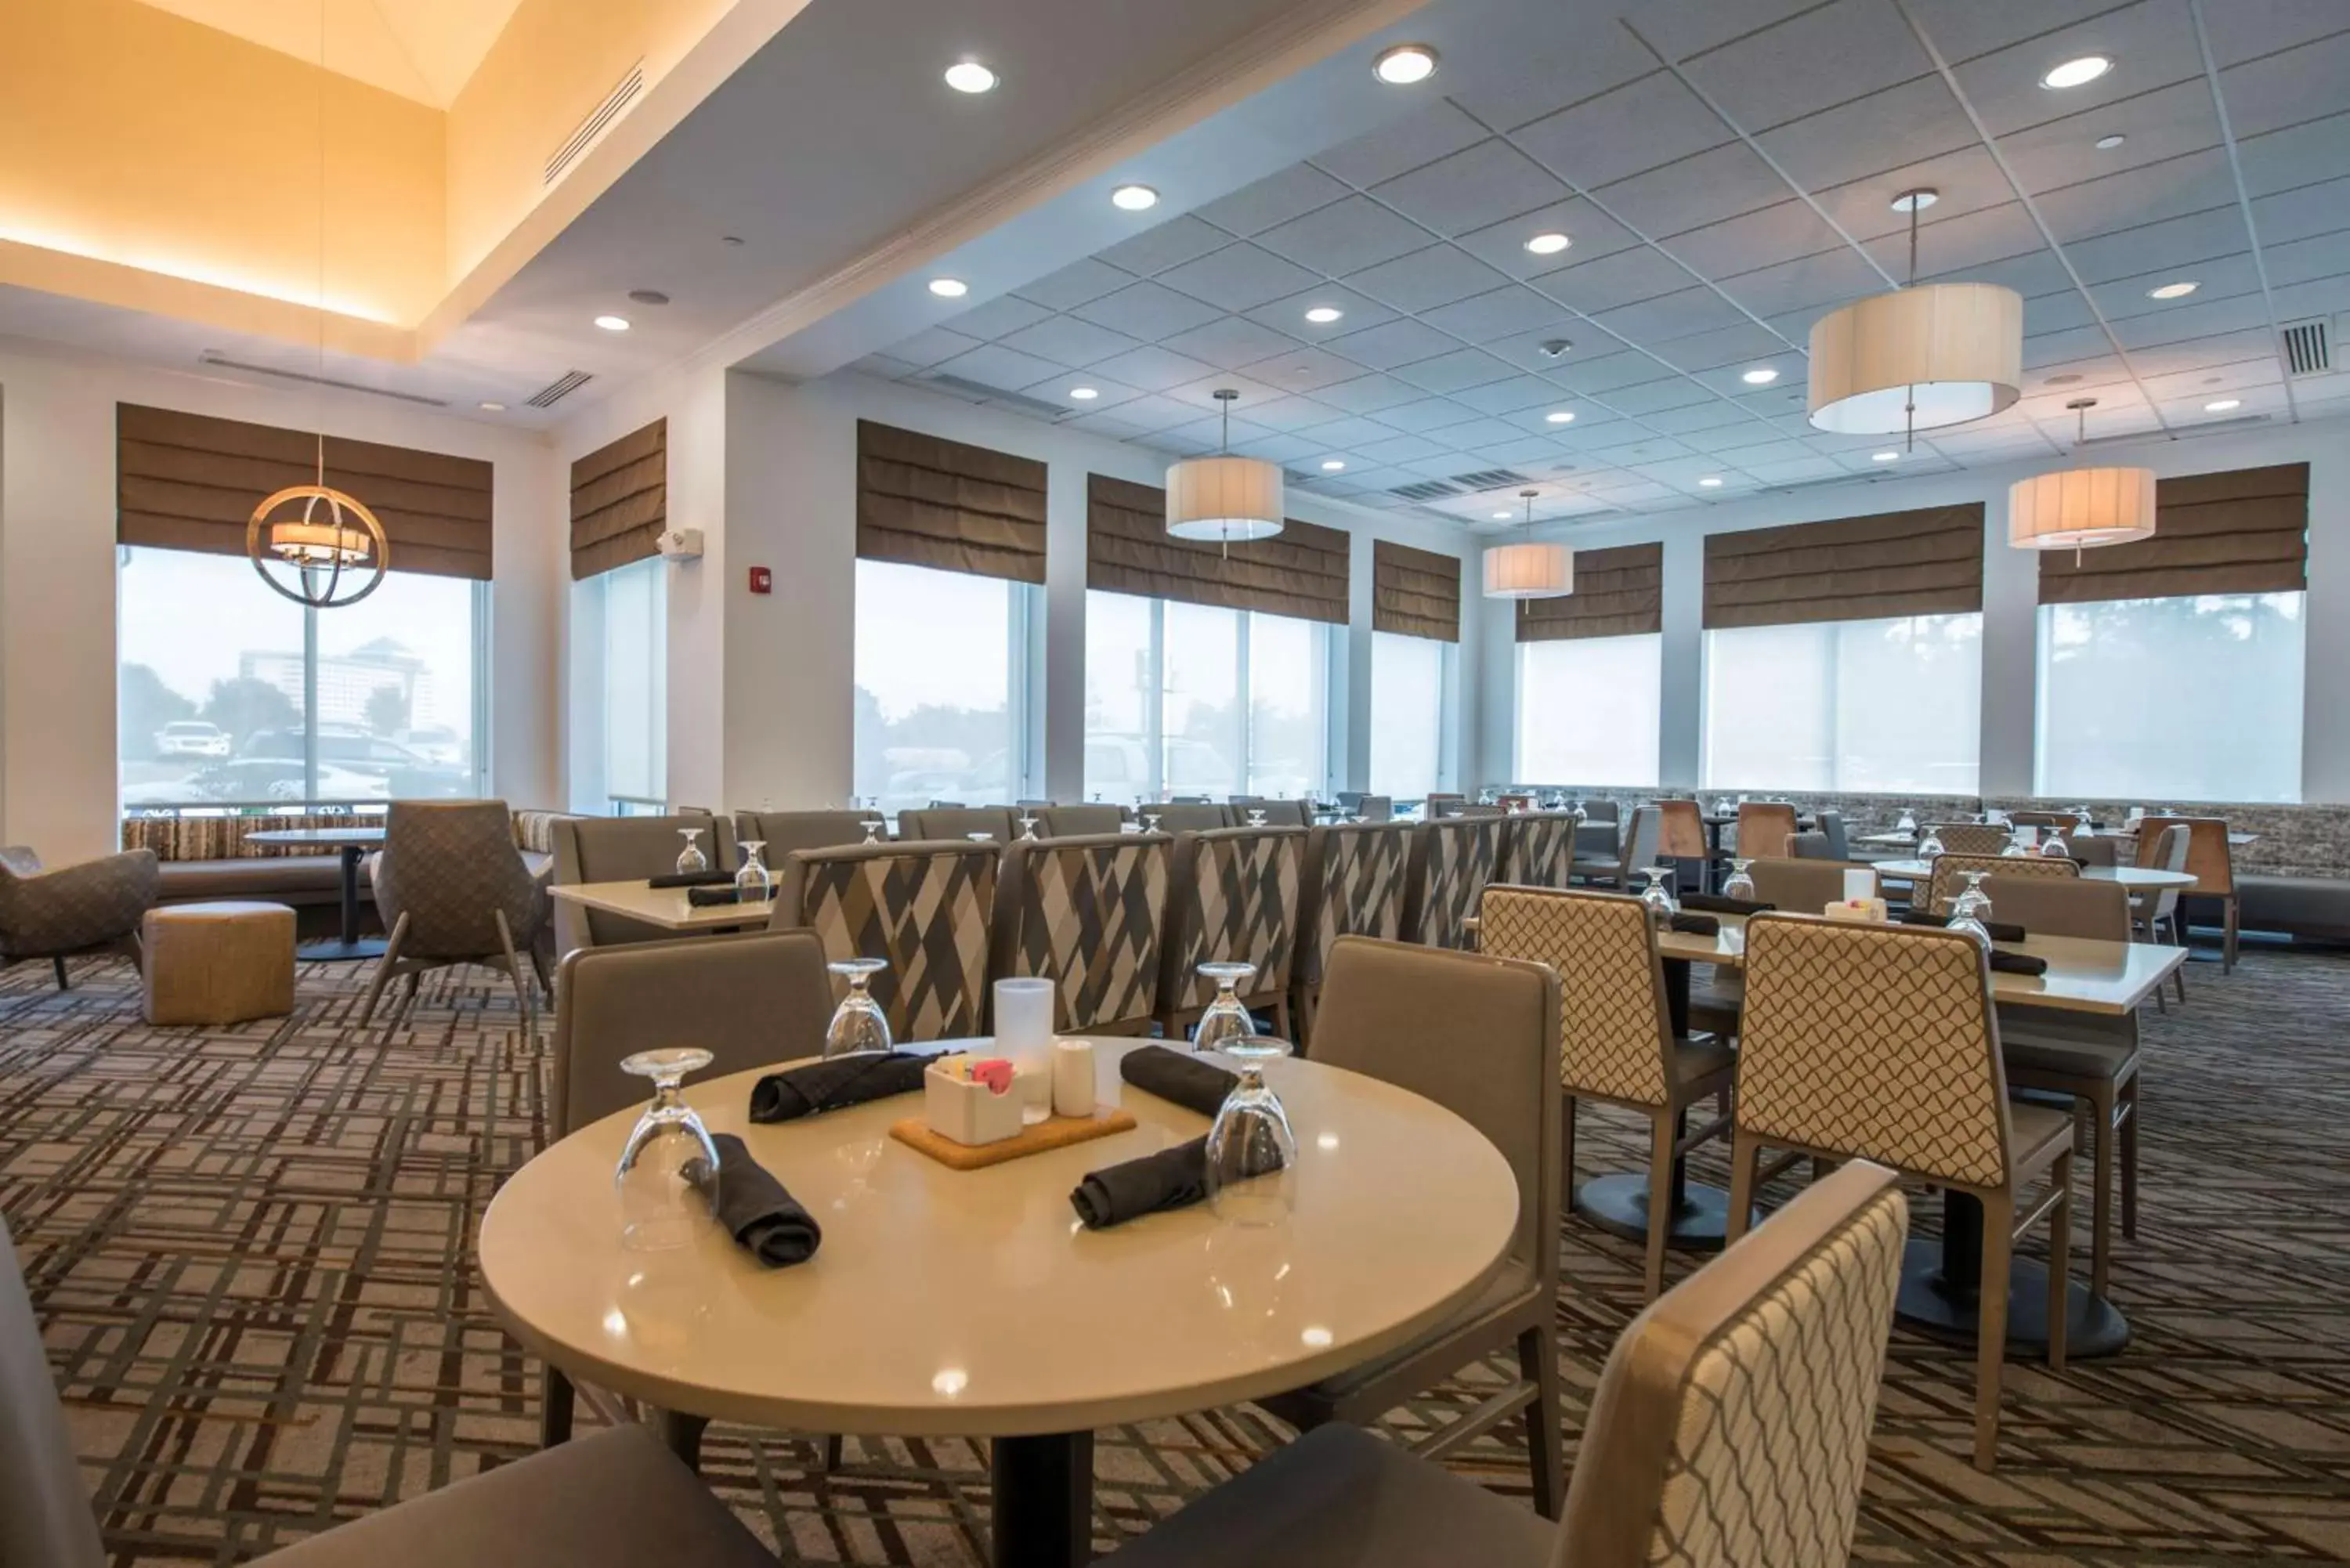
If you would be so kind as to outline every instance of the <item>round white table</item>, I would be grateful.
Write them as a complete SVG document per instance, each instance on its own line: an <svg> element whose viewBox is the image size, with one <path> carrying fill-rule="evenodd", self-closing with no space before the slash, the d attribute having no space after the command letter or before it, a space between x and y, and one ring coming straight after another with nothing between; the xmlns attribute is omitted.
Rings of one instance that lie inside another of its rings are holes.
<svg viewBox="0 0 2350 1568"><path fill-rule="evenodd" d="M764 1270L713 1223L681 1250L626 1250L612 1172L635 1110L597 1122L548 1147L504 1184L482 1219L479 1249L486 1288L518 1340L569 1375L675 1414L687 1456L707 1418L824 1433L991 1437L995 1563L1055 1568L1090 1556L1092 1430L1284 1392L1377 1357L1439 1324L1485 1285L1507 1255L1520 1206L1512 1168L1490 1142L1454 1113L1390 1084L1305 1061L1274 1063L1267 1077L1284 1100L1301 1147L1295 1211L1284 1224L1252 1229L1221 1222L1205 1203L1095 1232L1082 1228L1067 1197L1084 1173L1200 1136L1205 1118L1122 1084L1117 1064L1139 1041L1097 1040L1098 1096L1136 1115L1138 1129L968 1173L951 1170L887 1136L890 1123L922 1112L916 1094L773 1126L753 1126L746 1112L756 1071L687 1085L685 1095L713 1132L734 1132L825 1228L818 1254L794 1269Z"/></svg>
<svg viewBox="0 0 2350 1568"><path fill-rule="evenodd" d="M2191 888L2199 878L2186 872L2125 867L2085 867L2079 873L2084 879L2116 882L2132 893ZM1931 876L1931 861L1924 859L1876 861L1870 868L1886 877L1923 879Z"/></svg>
<svg viewBox="0 0 2350 1568"><path fill-rule="evenodd" d="M332 942L314 942L297 949L297 956L307 961L351 961L380 957L387 948L384 939L361 939L359 929L358 872L367 854L384 844L385 829L379 826L316 826L304 828L255 831L245 836L248 842L296 847L334 848L340 857L339 940Z"/></svg>

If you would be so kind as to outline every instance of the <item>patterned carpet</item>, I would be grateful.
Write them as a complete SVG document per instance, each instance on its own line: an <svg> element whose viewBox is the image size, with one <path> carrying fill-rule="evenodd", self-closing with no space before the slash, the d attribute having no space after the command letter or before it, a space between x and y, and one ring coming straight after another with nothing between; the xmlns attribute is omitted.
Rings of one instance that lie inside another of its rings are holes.
<svg viewBox="0 0 2350 1568"><path fill-rule="evenodd" d="M315 1531L525 1454L536 1443L536 1368L500 1332L472 1271L472 1226L494 1187L536 1147L543 1127L542 1062L520 1042L511 992L480 971L431 976L411 1023L390 1038L354 1028L359 969L307 967L296 1018L222 1031L149 1030L124 965L84 962L73 992L54 993L41 964L0 975L0 1204L17 1236L114 1563L239 1564ZM2195 963L2190 1010L2147 1018L2144 1233L2117 1250L2115 1293L2137 1325L2128 1352L2056 1376L2012 1362L2001 1472L1983 1478L1968 1466L1971 1360L1939 1345L1897 1333L1856 1562L1990 1564L2350 1562L2350 1170L2339 1131L2350 1119L2350 956L2251 951L2233 977ZM848 1465L827 1478L808 1441L719 1428L705 1449L711 1482L788 1562L954 1565L983 1563L984 1456L963 1441L851 1443ZM1246 1407L1101 1434L1097 1459L1102 1541L1139 1529L1283 1439L1278 1424ZM1638 1304L1638 1254L1569 1220L1558 1312L1572 1433L1610 1342ZM1457 1465L1507 1494L1526 1491L1515 1436L1473 1445ZM1584 1171L1638 1167L1631 1127L1585 1115ZM1398 1412L1399 1424L1442 1421L1474 1400L1466 1383Z"/></svg>

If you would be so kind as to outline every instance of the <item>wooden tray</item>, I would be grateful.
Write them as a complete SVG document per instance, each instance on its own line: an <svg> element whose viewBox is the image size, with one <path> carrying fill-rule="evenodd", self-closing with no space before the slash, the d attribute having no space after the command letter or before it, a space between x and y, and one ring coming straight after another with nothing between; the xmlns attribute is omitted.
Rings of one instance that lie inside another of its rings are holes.
<svg viewBox="0 0 2350 1568"><path fill-rule="evenodd" d="M1110 1107L1086 1117L1055 1117L1026 1127L1014 1137L979 1146L962 1145L932 1132L921 1116L904 1118L890 1125L890 1136L946 1166L958 1170L972 1170L1131 1130L1139 1125L1134 1116L1122 1108Z"/></svg>

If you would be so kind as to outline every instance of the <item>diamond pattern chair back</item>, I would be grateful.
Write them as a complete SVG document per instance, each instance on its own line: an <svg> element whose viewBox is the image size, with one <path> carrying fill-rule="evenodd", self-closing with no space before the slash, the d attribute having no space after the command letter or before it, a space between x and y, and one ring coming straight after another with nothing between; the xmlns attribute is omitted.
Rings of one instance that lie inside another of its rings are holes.
<svg viewBox="0 0 2350 1568"><path fill-rule="evenodd" d="M1476 912L1482 891L1500 869L1510 822L1503 816L1455 816L1416 826L1405 920L1406 939L1430 946L1460 949L1469 946L1465 920Z"/></svg>
<svg viewBox="0 0 2350 1568"><path fill-rule="evenodd" d="M1645 906L1633 896L1496 885L1486 888L1481 907L1480 950L1489 956L1545 964L1559 976L1562 1012L1560 1056L1562 1086L1567 1094L1659 1107L1669 1103L1672 1033L1665 1002L1661 965Z"/></svg>
<svg viewBox="0 0 2350 1568"><path fill-rule="evenodd" d="M997 844L963 841L888 844L794 853L784 862L769 929L806 927L818 937L828 962L858 956L883 959L889 966L871 979L869 991L882 1007L894 1040L902 1044L966 1037L984 1032L988 967L1000 851Z"/></svg>
<svg viewBox="0 0 2350 1568"><path fill-rule="evenodd" d="M1737 1128L1764 1141L1855 1155L1925 1177L1990 1189L2007 1185L2008 1118L2005 1085L1982 951L1969 935L1929 929L1841 924L1807 917L1767 913L1749 920L1735 1116Z"/></svg>
<svg viewBox="0 0 2350 1568"><path fill-rule="evenodd" d="M1575 823L1571 812L1536 811L1517 814L1510 817L1504 866L1498 879L1521 886L1564 888L1568 882L1575 848Z"/></svg>
<svg viewBox="0 0 2350 1568"><path fill-rule="evenodd" d="M1991 824L1956 823L1935 825L1920 832L1920 842L1929 832L1940 840L1947 854L1999 856L2012 836L2009 829Z"/></svg>
<svg viewBox="0 0 2350 1568"><path fill-rule="evenodd" d="M22 1262L5 1224L0 1219L0 1563L33 1568L97 1568L107 1560L49 1366L39 1324L30 1302Z"/></svg>
<svg viewBox="0 0 2350 1568"><path fill-rule="evenodd" d="M772 871L793 851L856 846L864 843L866 821L885 822L879 837L887 837L886 821L878 810L832 810L736 812L734 819L736 843L754 839L764 844L763 859Z"/></svg>
<svg viewBox="0 0 2350 1568"><path fill-rule="evenodd" d="M1160 925L1166 904L1173 839L1169 836L1111 834L1015 842L1005 847L997 895L993 977L1041 977L1056 982L1055 1029L1066 1033L1128 1033L1146 1024L1157 1012L1160 971Z"/></svg>
<svg viewBox="0 0 2350 1568"><path fill-rule="evenodd" d="M1351 934L1394 941L1402 936L1410 839L1409 830L1392 824L1335 824L1315 826L1306 836L1301 888L1296 978L1309 985L1318 985L1326 977L1328 956L1338 938Z"/></svg>
<svg viewBox="0 0 2350 1568"><path fill-rule="evenodd" d="M2069 858L2032 856L2009 857L1996 853L1981 856L1953 852L1934 858L1924 909L1936 913L1948 913L1948 904L1963 889L1967 873L1985 872L1998 877L2038 877L2078 879L2080 867ZM1993 896L1994 919L2008 919Z"/></svg>
<svg viewBox="0 0 2350 1568"><path fill-rule="evenodd" d="M1798 818L1794 805L1785 803L1745 802L1737 807L1736 852L1740 857L1788 858L1792 854L1789 845L1798 830Z"/></svg>
<svg viewBox="0 0 2350 1568"><path fill-rule="evenodd" d="M1163 1016L1204 1007L1215 995L1215 986L1197 974L1202 961L1245 961L1257 966L1251 997L1279 998L1289 988L1295 957L1305 829L1265 827L1188 832L1176 836L1165 922L1159 1005Z"/></svg>
<svg viewBox="0 0 2350 1568"><path fill-rule="evenodd" d="M527 952L546 918L543 896L514 842L511 814L503 801L391 802L386 814L384 848L372 866L374 900L387 930L406 914L410 925L400 948L403 958L428 959L502 955L505 949L494 915L504 912L516 950Z"/></svg>
<svg viewBox="0 0 2350 1568"><path fill-rule="evenodd" d="M1843 1563L1851 1548L1906 1237L1907 1207L1891 1171L1856 1160L1811 1188L1637 1317L1615 1344L1592 1404L1553 1563L1554 1568L1727 1568Z"/></svg>

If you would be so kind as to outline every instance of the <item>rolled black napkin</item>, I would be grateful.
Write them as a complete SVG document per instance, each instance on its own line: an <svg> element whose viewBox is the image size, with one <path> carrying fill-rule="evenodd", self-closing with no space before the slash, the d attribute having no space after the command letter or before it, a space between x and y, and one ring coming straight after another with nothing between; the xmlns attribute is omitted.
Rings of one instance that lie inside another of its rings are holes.
<svg viewBox="0 0 2350 1568"><path fill-rule="evenodd" d="M1988 956L1989 968L1997 971L2029 976L2043 976L2048 967L2045 960L2033 955L2002 951L1994 950Z"/></svg>
<svg viewBox="0 0 2350 1568"><path fill-rule="evenodd" d="M806 1064L763 1076L753 1087L750 1108L751 1120L759 1124L781 1122L918 1090L932 1054L894 1052L886 1054L852 1055Z"/></svg>
<svg viewBox="0 0 2350 1568"><path fill-rule="evenodd" d="M714 1215L734 1239L767 1267L786 1267L807 1261L821 1244L821 1226L776 1179L753 1158L739 1137L720 1133L712 1138L720 1157L713 1187L708 1166L697 1159L693 1168L695 1181L710 1200Z"/></svg>
<svg viewBox="0 0 2350 1568"><path fill-rule="evenodd" d="M650 886L656 888L694 888L723 883L732 884L733 873L717 869L708 869L702 871L662 874L650 878Z"/></svg>
<svg viewBox="0 0 2350 1568"><path fill-rule="evenodd" d="M1982 923L1987 933L1994 941L2019 942L2025 940L2028 933L2022 926L1993 920ZM1920 910L1912 909L1901 912L1898 918L1901 924L1947 929L1950 922L1949 917Z"/></svg>
<svg viewBox="0 0 2350 1568"><path fill-rule="evenodd" d="M696 907L723 906L743 902L738 887L731 885L723 887L691 885L686 888L689 905ZM764 899L772 899L777 891L776 885L771 882L761 896Z"/></svg>
<svg viewBox="0 0 2350 1568"><path fill-rule="evenodd" d="M1237 1082L1236 1075L1193 1054L1149 1044L1128 1054L1119 1064L1122 1079L1144 1091L1211 1117L1215 1116Z"/></svg>
<svg viewBox="0 0 2350 1568"><path fill-rule="evenodd" d="M1702 936L1717 936L1720 931L1720 921L1715 916L1683 912L1675 914L1669 918L1669 929L1678 933Z"/></svg>
<svg viewBox="0 0 2350 1568"><path fill-rule="evenodd" d="M1679 902L1685 909L1717 914L1748 916L1775 910L1775 905L1765 902L1725 898L1721 896L1702 893L1690 893L1679 896Z"/></svg>
<svg viewBox="0 0 2350 1568"><path fill-rule="evenodd" d="M1089 1172L1071 1192L1071 1202L1086 1227L1097 1230L1117 1225L1149 1213L1186 1207L1206 1197L1206 1139L1204 1136L1151 1155Z"/></svg>

